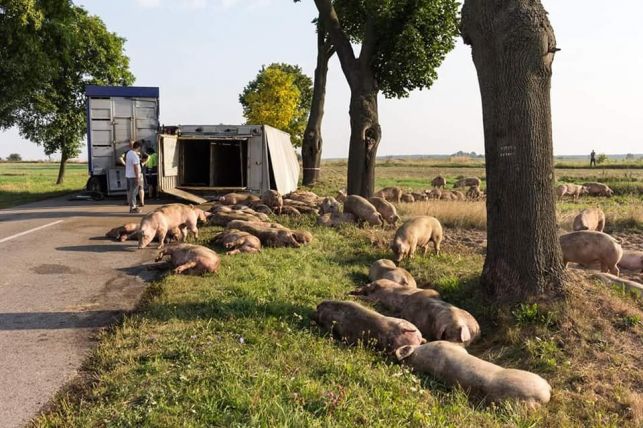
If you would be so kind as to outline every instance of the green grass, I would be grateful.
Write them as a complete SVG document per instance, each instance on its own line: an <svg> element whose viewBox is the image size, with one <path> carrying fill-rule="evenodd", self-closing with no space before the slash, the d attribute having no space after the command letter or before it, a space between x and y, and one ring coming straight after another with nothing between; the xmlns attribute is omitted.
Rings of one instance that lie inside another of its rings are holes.
<svg viewBox="0 0 643 428"><path fill-rule="evenodd" d="M347 227L337 230L315 226L314 218L277 218L285 226L311 230L315 241L300 249L267 249L256 255L223 256L219 273L202 277L168 276L151 284L140 309L114 328L101 334L98 347L84 366L82 381L61 393L46 412L33 422L36 427L99 426L183 426L384 427L619 426L638 426L629 408L637 409L635 394L643 376L638 368L636 345L643 337L642 306L606 288L584 287L581 281L573 280L576 293L568 299L570 307L532 302L513 308L497 308L482 296L478 280L485 257L476 251L456 250L446 243L440 256L418 257L403 264L422 285L437 288L444 299L470 311L481 324L483 337L469 352L498 364L533 371L545 377L555 389L551 404L533 412L514 404L484 406L457 388L448 388L431 377L412 373L388 356L363 347L349 347L332 339L308 320L316 305L325 299L347 299L346 293L367 281L368 266L377 259L391 256L386 246L393 231ZM377 186L400 184L421 188L439 172L453 180L458 176L482 175L472 168L445 169L428 165L420 166L397 165L378 169ZM324 181L312 189L320 195L334 194L346 182L341 162L324 168ZM600 199L614 209L635 204L635 196ZM219 227L201 227L200 243L207 246ZM568 202L560 205L564 213L571 213L582 205Z"/></svg>
<svg viewBox="0 0 643 428"><path fill-rule="evenodd" d="M55 185L58 173L59 163L34 163L22 162L18 163L0 162L0 209L62 195L82 189L86 185L87 177L87 164L67 164L65 179L63 185Z"/></svg>

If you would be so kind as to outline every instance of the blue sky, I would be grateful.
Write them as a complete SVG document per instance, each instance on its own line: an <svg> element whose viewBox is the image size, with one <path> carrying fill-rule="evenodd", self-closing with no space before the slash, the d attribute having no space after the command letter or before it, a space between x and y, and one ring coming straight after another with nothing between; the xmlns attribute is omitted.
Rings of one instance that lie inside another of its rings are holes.
<svg viewBox="0 0 643 428"><path fill-rule="evenodd" d="M296 4L287 0L78 0L90 13L100 16L109 28L127 39L126 46L137 85L161 87L161 122L165 124L236 124L244 122L237 96L246 83L254 77L263 63L286 62L300 65L312 77L315 63L315 35L311 20L317 15L313 0L305 0ZM600 0L543 0L554 28L561 51L556 55L552 85L554 148L557 155L587 153L593 149L600 153L643 153L643 28L640 24L643 8L642 0L622 0L615 2ZM405 100L380 100L380 117L383 133L379 154L448 154L459 150L483 152L482 122L478 84L469 48L460 39L439 70L439 79L430 90L417 91ZM324 157L346 157L348 152L348 88L335 57L331 62L324 127ZM0 134L0 157L16 151L29 159L45 158L41 148L20 138L14 129Z"/></svg>

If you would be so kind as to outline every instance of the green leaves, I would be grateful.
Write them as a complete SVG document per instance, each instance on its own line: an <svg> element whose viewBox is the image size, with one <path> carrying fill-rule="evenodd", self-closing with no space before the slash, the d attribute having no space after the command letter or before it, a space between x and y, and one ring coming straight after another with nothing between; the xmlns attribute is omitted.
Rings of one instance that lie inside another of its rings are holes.
<svg viewBox="0 0 643 428"><path fill-rule="evenodd" d="M342 28L352 42L372 46L370 58L359 58L369 63L377 81L379 89L388 97L407 97L411 90L429 88L437 78L437 70L446 55L454 46L455 38L458 34L458 2L453 0L358 0L335 0L334 5L340 19ZM370 32L367 28L370 24L375 30Z"/></svg>
<svg viewBox="0 0 643 428"><path fill-rule="evenodd" d="M84 89L87 84L102 84L123 85L130 84L135 80L129 69L129 60L123 53L125 40L108 31L104 23L98 17L89 15L83 8L76 6L69 0L9 0L0 2L0 37L10 42L0 47L0 128L17 125L22 136L44 147L45 154L49 155L59 151L64 159L76 156L80 150L82 137L85 133L85 118Z"/></svg>
<svg viewBox="0 0 643 428"><path fill-rule="evenodd" d="M247 85L239 96L239 100L243 107L245 116L248 123L259 124L267 124L290 133L292 143L297 147L301 146L313 95L312 80L304 74L299 66L282 63L273 63L267 67L263 66L256 78Z"/></svg>

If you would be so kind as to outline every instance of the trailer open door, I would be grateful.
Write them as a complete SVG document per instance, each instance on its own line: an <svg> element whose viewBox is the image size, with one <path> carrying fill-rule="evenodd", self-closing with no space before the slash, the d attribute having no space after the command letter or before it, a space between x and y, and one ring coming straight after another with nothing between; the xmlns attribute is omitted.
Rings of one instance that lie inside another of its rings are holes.
<svg viewBox="0 0 643 428"><path fill-rule="evenodd" d="M171 135L163 135L159 137L159 178L159 189L163 192L194 203L199 204L206 203L207 200L193 194L177 188L179 184L179 145L177 136Z"/></svg>

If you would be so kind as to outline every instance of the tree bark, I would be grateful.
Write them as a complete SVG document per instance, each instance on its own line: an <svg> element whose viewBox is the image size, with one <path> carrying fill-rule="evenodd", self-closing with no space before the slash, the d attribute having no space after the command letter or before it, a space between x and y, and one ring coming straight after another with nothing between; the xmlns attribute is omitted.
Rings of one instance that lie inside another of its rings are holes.
<svg viewBox="0 0 643 428"><path fill-rule="evenodd" d="M56 183L58 185L63 184L66 167L66 161L67 163L69 156L65 153L64 149L61 153L61 160L60 162L58 175Z"/></svg>
<svg viewBox="0 0 643 428"><path fill-rule="evenodd" d="M347 193L368 197L372 196L374 185L374 179L376 155L381 136L381 130L378 119L377 96L379 92L377 82L370 68L371 61L375 48L378 35L375 24L371 22L365 23L366 30L359 57L356 58L349 39L343 30L331 0L315 0L319 15L335 48L344 74L351 90L351 98L349 110L351 129L347 177Z"/></svg>
<svg viewBox="0 0 643 428"><path fill-rule="evenodd" d="M471 45L473 60L477 71L482 101L485 144L487 193L487 254L480 282L490 294L506 300L518 300L531 295L562 291L563 266L557 233L554 188L552 130L550 96L552 65L556 44L553 30L547 18L547 14L539 0L465 0L462 12L462 33L465 43Z"/></svg>
<svg viewBox="0 0 643 428"><path fill-rule="evenodd" d="M315 183L319 180L322 148L323 141L321 131L321 127L324 113L324 109L328 67L328 63L334 52L334 48L328 39L327 34L322 25L318 23L317 63L314 76L313 95L311 108L302 144L303 176L303 185L311 185Z"/></svg>

